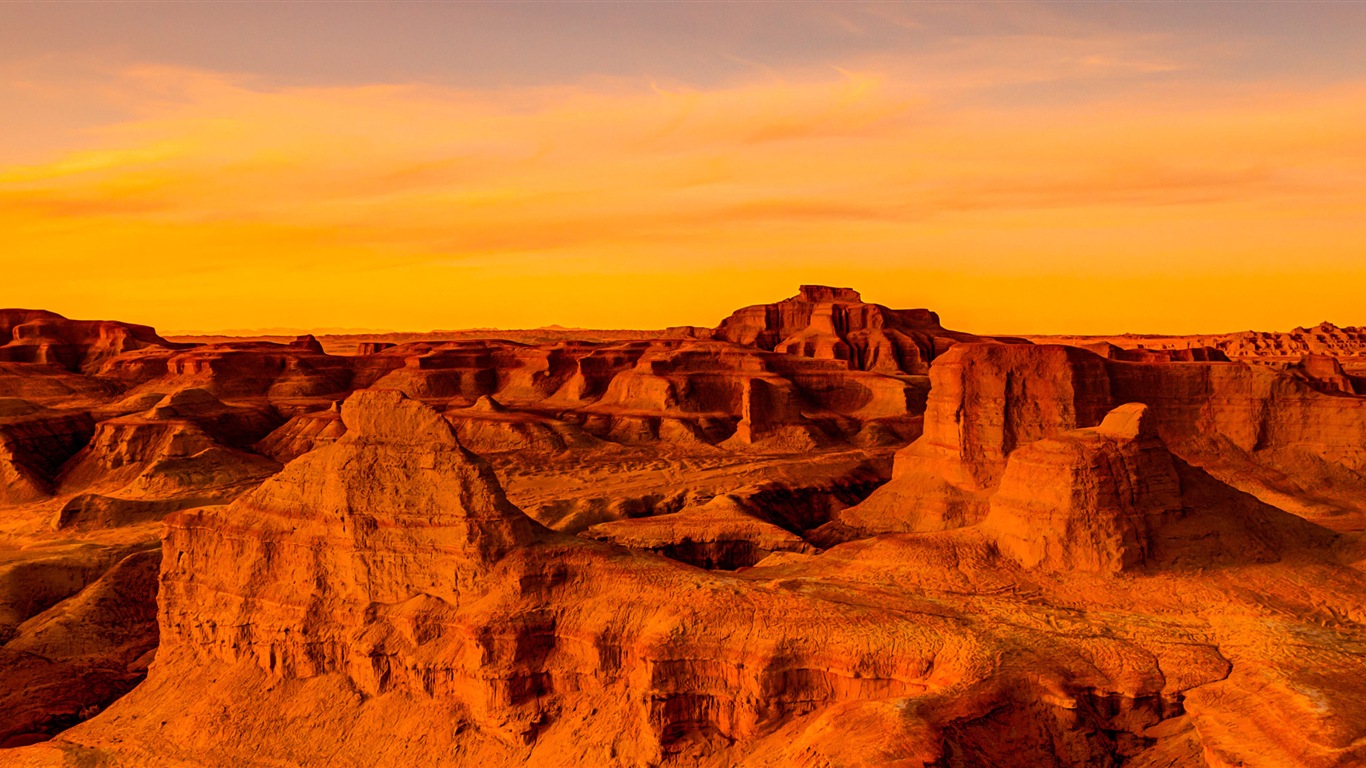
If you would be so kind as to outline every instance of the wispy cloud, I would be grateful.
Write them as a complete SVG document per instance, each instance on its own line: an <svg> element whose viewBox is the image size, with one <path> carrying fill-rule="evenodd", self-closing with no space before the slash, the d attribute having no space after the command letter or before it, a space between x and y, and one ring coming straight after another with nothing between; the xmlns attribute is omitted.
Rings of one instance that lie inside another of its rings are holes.
<svg viewBox="0 0 1366 768"><path fill-rule="evenodd" d="M884 56L702 89L625 79L492 91L427 85L285 87L221 73L148 66L113 74L93 85L125 115L39 161L0 166L0 243L10 284L55 298L54 273L72 295L156 289L195 295L165 320L181 326L244 323L235 302L273 281L295 282L297 312L331 311L336 291L366 294L369 316L329 315L313 322L420 326L451 305L424 286L425 306L397 288L403 280L445 285L462 305L440 325L586 321L573 292L608 275L769 273L776 281L804 271L836 276L960 265L963 274L1018 271L1024 257L1036 274L1079 269L1119 284L1146 265L1241 264L1267 270L1298 253L1304 268L1342 269L1366 247L1366 233L1354 230L1366 185L1366 83L1306 88L1231 89L1215 95L1181 85L1110 92L1105 86L1137 76L1179 77L1188 64L1158 55L1143 40L1067 39L1011 32L924 55ZM526 310L470 291L532 283L552 263L573 266L556 274L567 295ZM997 100L1001 89L1028 83L1067 83L1055 98ZM642 307L626 302L616 324L661 324L690 318L631 316ZM994 296L1000 326L1025 310L1009 296ZM477 286L447 271L460 263L482 271ZM1100 253L1148 254L1111 265ZM271 316L251 323L299 324L299 317Z"/></svg>

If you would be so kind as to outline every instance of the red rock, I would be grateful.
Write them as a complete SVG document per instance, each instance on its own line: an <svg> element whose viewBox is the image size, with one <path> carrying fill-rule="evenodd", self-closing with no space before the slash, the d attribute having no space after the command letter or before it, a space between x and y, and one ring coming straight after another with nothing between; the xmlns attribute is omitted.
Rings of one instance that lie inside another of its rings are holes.
<svg viewBox="0 0 1366 768"><path fill-rule="evenodd" d="M0 330L7 330L10 341L0 346L0 360L54 365L78 372L94 373L106 360L121 354L149 347L170 349L176 346L157 335L151 327L110 321L84 321L70 320L51 313L22 310L6 310L6 316L0 319Z"/></svg>
<svg viewBox="0 0 1366 768"><path fill-rule="evenodd" d="M774 552L810 553L817 550L800 537L762 519L752 505L734 496L718 496L704 505L686 508L676 513L596 524L582 534L588 537L619 544L635 549L662 553L673 559L706 568L732 569L754 565Z"/></svg>
<svg viewBox="0 0 1366 768"><path fill-rule="evenodd" d="M824 535L835 538L876 531L933 530L975 524L986 514L988 496L996 491L1010 452L1063 431L1097 425L1108 408L1123 402L1146 403L1160 433L1177 457L1276 507L1339 528L1361 528L1366 517L1359 494L1366 486L1360 473L1366 465L1366 398L1336 398L1315 391L1300 378L1265 368L1231 363L1147 363L1111 362L1074 347L970 344L956 347L936 362L922 437L899 453L893 481L839 518L840 530L831 529Z"/></svg>
<svg viewBox="0 0 1366 768"><path fill-rule="evenodd" d="M359 342L355 355L364 356L376 354L396 346L394 343L388 342Z"/></svg>
<svg viewBox="0 0 1366 768"><path fill-rule="evenodd" d="M931 387L921 437L898 453L892 481L838 519L850 531L939 530L978 523L986 513L987 500L1005 470L1007 456L1016 448L1070 429L1097 424L1111 405L1112 398L1103 359L1079 349L1062 346L965 344L955 346L937 360L931 371Z"/></svg>
<svg viewBox="0 0 1366 768"><path fill-rule="evenodd" d="M881 305L864 303L858 292L851 289L801 285L799 295L777 303L743 308L721 322L713 334L714 338L797 356L844 361L850 369L894 373L924 374L935 357L958 341L978 339L972 335L944 330L936 314L927 310L892 310Z"/></svg>
<svg viewBox="0 0 1366 768"><path fill-rule="evenodd" d="M160 553L158 549L128 555L77 594L20 624L0 651L0 664L5 670L6 685L0 689L0 748L43 739L77 721L91 717L144 679L148 659L157 646L156 583Z"/></svg>
<svg viewBox="0 0 1366 768"><path fill-rule="evenodd" d="M39 492L0 503L0 727L14 746L84 720L47 743L0 752L0 764L55 766L91 758L122 765L682 765L1300 766L1336 768L1366 761L1366 701L1359 696L1362 594L1366 400L1343 389L1348 368L1316 360L1288 368L1207 361L1219 352L995 344L943 330L932 312L886 310L845 289L807 288L793 301L739 314L717 331L587 333L570 329L392 337L403 344L348 357L336 337L283 344L226 339L191 347L90 345L80 373L44 363L0 362L0 386L30 402L0 402L0 440L9 466L32 470ZM121 563L164 532L162 573ZM146 680L116 701L145 671L152 652L149 590L158 585L160 643ZM886 486L892 448L922 432ZM0 312L12 328L57 321L45 315ZM63 355L57 331L42 331L49 353ZM928 376L906 372L910 359L933 363Z"/></svg>
<svg viewBox="0 0 1366 768"><path fill-rule="evenodd" d="M95 427L92 440L65 464L54 485L59 495L94 494L130 500L149 499L159 502L145 509L149 515L163 514L170 509L227 501L249 489L279 468L276 461L222 444L215 436L246 441L267 431L273 423L256 410L230 408L206 392L195 390L164 395L149 411L100 421ZM74 524L84 511L106 510L107 506L86 501L63 510L55 520L59 528ZM139 515L119 514L119 519L132 520Z"/></svg>
<svg viewBox="0 0 1366 768"><path fill-rule="evenodd" d="M254 450L279 462L286 463L318 447L334 442L345 433L345 426L341 420L339 407L297 415L263 438L253 446Z"/></svg>
<svg viewBox="0 0 1366 768"><path fill-rule="evenodd" d="M60 466L89 440L94 430L93 420L87 412L59 412L17 399L0 399L0 504L20 504L45 498L51 493L53 480Z"/></svg>
<svg viewBox="0 0 1366 768"><path fill-rule="evenodd" d="M295 347L319 354L324 354L324 348L317 338L311 334L306 334L297 337L289 346Z"/></svg>
<svg viewBox="0 0 1366 768"><path fill-rule="evenodd" d="M1365 393L1358 388L1357 377L1349 376L1336 358L1326 355L1308 354L1300 362L1290 368L1291 371L1304 377L1314 388L1324 392L1356 395Z"/></svg>

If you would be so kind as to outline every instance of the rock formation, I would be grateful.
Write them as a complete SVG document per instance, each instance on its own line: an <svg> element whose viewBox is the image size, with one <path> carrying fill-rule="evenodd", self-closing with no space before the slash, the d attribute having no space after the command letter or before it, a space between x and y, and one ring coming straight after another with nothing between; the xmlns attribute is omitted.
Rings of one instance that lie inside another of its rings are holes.
<svg viewBox="0 0 1366 768"><path fill-rule="evenodd" d="M44 740L51 732L91 717L143 680L157 641L155 599L160 549L137 552L120 560L76 595L20 623L0 649L0 668L4 668L6 683L0 693L0 749ZM6 760L0 751L0 764Z"/></svg>
<svg viewBox="0 0 1366 768"><path fill-rule="evenodd" d="M1110 408L1130 402L1146 404L1157 429L1177 457L1272 505L1341 529L1359 527L1366 511L1355 494L1366 488L1366 398L1341 398L1319 392L1301 377L1267 368L1234 363L1185 364L1109 361L1078 348L1055 345L963 344L942 356L933 370L923 436L899 453L893 481L839 519L847 531L829 530L826 535L836 537L864 532L941 529L976 524L986 515L989 496L997 490L1011 452L1062 431L1097 425Z"/></svg>
<svg viewBox="0 0 1366 768"><path fill-rule="evenodd" d="M1216 360L1215 353L1234 360L1293 361L1308 355L1321 355L1339 358L1358 358L1366 354L1366 328L1337 326L1329 322L1323 322L1316 326L1296 328L1290 331L1247 331L1235 333L1182 336L1163 336L1128 334L1104 337L1090 336L1045 336L1027 337L1034 341L1077 344L1089 347L1093 345L1112 345L1140 358L1147 356L1170 354L1179 359Z"/></svg>
<svg viewBox="0 0 1366 768"><path fill-rule="evenodd" d="M49 312L22 310L3 310L5 316L0 318L0 337L9 336L8 342L0 345L0 361L35 363L59 366L75 372L93 373L110 358L149 347L170 349L176 346L157 335L151 327L110 321L82 321L70 320Z"/></svg>
<svg viewBox="0 0 1366 768"><path fill-rule="evenodd" d="M921 437L898 453L893 481L876 492L863 504L841 516L842 525L873 530L936 530L977 523L986 512L987 497L999 482L1011 450L1068 429L1097 424L1113 404L1103 359L1073 347L987 344L959 344L938 359L931 371L931 385Z"/></svg>
<svg viewBox="0 0 1366 768"><path fill-rule="evenodd" d="M707 503L674 513L598 524L589 528L584 535L595 539L617 543L634 549L661 553L673 559L704 568L734 569L754 565L775 552L809 553L816 550L799 536L762 519L753 505L733 495L717 496Z"/></svg>
<svg viewBox="0 0 1366 768"><path fill-rule="evenodd" d="M1366 763L1366 709L1358 682L1366 673L1366 401L1346 329L1301 329L1317 357L1189 339L1169 345L1008 343L942 329L933 312L868 305L852 290L805 285L797 298L740 310L714 331L606 332L559 329L171 342L140 326L0 309L0 765L215 766L801 766L1332 768Z"/></svg>
<svg viewBox="0 0 1366 768"><path fill-rule="evenodd" d="M1001 549L1026 566L1055 570L1115 573L1145 564L1151 558L1153 532L1182 513L1180 480L1173 461L1142 404L1128 404L1112 410L1098 426L1069 431L1030 443L1010 454L998 491L991 497L990 512L982 524Z"/></svg>
<svg viewBox="0 0 1366 768"><path fill-rule="evenodd" d="M1289 368L1292 372L1301 376L1312 386L1320 391L1352 395L1366 394L1366 384L1361 377L1349 375L1336 357L1318 354L1310 354L1303 357L1300 361Z"/></svg>
<svg viewBox="0 0 1366 768"><path fill-rule="evenodd" d="M345 433L345 427L340 418L339 403L335 403L329 408L297 415L264 437L253 446L254 450L281 463L286 463L314 449L334 442Z"/></svg>
<svg viewBox="0 0 1366 768"><path fill-rule="evenodd" d="M724 320L713 333L713 338L754 346L795 356L845 361L851 369L889 373L924 374L935 357L957 342L979 338L968 334L948 331L941 326L937 314L928 310L893 310L881 305L864 303L858 292L848 288L803 285L796 296L774 304L756 305L739 310Z"/></svg>

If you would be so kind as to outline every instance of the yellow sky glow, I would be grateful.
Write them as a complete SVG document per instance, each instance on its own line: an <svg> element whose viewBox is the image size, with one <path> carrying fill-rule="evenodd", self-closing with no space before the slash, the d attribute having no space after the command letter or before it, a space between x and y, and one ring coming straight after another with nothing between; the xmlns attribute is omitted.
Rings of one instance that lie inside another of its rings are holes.
<svg viewBox="0 0 1366 768"><path fill-rule="evenodd" d="M847 67L779 73L705 90L610 78L571 86L485 91L423 85L269 87L230 75L165 67L136 67L112 75L133 116L84 132L81 142L33 162L0 165L0 304L40 306L79 317L114 317L174 330L280 326L414 329L562 325L641 328L714 323L736 306L785 297L804 281L851 285L881 304L937 308L950 327L983 332L1182 332L1285 328L1323 320L1366 323L1360 295L1366 281L1366 82L1317 88L1174 89L1060 102L971 98L984 83L1033 82L1057 72L926 74L886 59ZM1072 62L1104 73L1167 63L1097 59Z"/></svg>

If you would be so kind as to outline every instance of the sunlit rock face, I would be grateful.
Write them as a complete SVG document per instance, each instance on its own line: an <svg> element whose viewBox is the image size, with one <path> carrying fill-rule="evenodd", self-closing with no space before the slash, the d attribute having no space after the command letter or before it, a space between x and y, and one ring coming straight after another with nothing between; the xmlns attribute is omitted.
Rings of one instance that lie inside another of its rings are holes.
<svg viewBox="0 0 1366 768"><path fill-rule="evenodd" d="M958 341L978 339L972 335L943 329L936 313L924 309L896 310L880 305L863 302L859 293L851 289L804 284L798 295L774 304L756 305L739 310L723 321L714 332L714 338L755 346L794 356L844 361L851 369L892 373L924 374L935 357Z"/></svg>
<svg viewBox="0 0 1366 768"><path fill-rule="evenodd" d="M851 289L804 286L795 299L740 310L719 327L601 337L373 338L338 349L335 337L183 344L125 324L71 321L40 311L2 311L0 386L0 765L711 766L1347 766L1364 762L1363 657L1366 401L1351 370L1335 357L1231 363L1217 347L1162 351L1020 343L942 330L934 313L868 305Z"/></svg>

